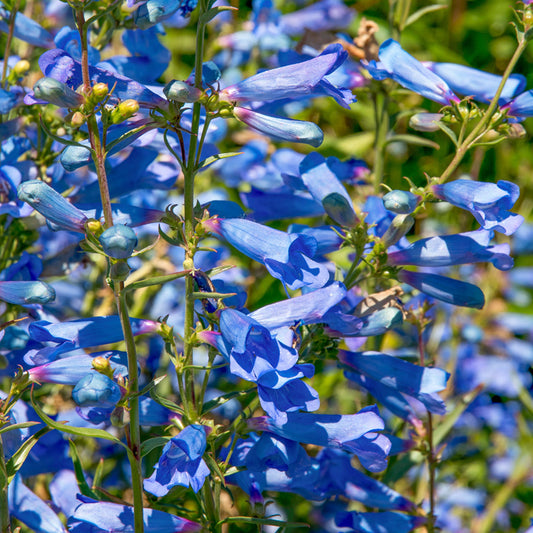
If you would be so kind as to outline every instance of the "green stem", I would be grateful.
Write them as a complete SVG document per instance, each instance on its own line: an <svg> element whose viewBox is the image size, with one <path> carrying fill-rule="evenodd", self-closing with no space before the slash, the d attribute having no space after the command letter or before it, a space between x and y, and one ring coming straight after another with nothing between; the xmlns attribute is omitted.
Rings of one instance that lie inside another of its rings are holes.
<svg viewBox="0 0 533 533"><path fill-rule="evenodd" d="M143 533L144 529L143 516L143 491L140 422L139 399L137 395L138 389L138 379L137 360L135 343L130 321L128 311L125 295L122 291L125 285L121 281L119 291L115 291L115 297L125 341L128 360L128 391L132 396L129 400L129 412L130 420L128 429L129 431L129 447L133 453L134 459L130 460L132 479L132 483L134 506L134 527L135 533Z"/></svg>
<svg viewBox="0 0 533 533"><path fill-rule="evenodd" d="M198 146L198 137L201 109L201 104L197 102L193 105L193 113L189 151L187 160L184 170L184 223L186 246L184 269L194 271L195 239L194 200L194 182L196 171L196 154ZM186 277L185 292L184 345L184 358L186 366L193 364L193 346L192 337L194 330L194 307L195 303L194 292L194 281L192 275ZM200 12L197 30L195 68L195 87L202 88L202 70L205 30L205 26L202 20L203 11ZM191 407L195 406L194 378L192 370L185 370L185 382L186 394ZM195 419L198 413L188 413L190 419Z"/></svg>
<svg viewBox="0 0 533 533"><path fill-rule="evenodd" d="M436 503L435 498L435 491L436 487L435 482L435 477L437 462L434 449L433 426L433 421L432 414L428 411L427 423L426 427L427 433L426 439L428 448L427 453L428 472L429 510L426 527L428 533L435 533L435 521L436 517L435 512L435 507ZM423 327L419 326L418 336L419 358L421 366L425 366L425 358L423 334Z"/></svg>
<svg viewBox="0 0 533 533"><path fill-rule="evenodd" d="M378 94L374 96L374 112L376 127L376 135L374 147L374 162L373 181L375 194L379 194L381 185L383 180L385 161L385 150L387 134L389 129L388 100L387 96L382 94Z"/></svg>
<svg viewBox="0 0 533 533"><path fill-rule="evenodd" d="M0 434L0 529L1 533L11 533L8 497L8 479L2 440L2 436Z"/></svg>
<svg viewBox="0 0 533 533"><path fill-rule="evenodd" d="M11 49L11 45L14 32L15 22L16 16L19 9L20 0L16 0L10 14L9 25L3 60L3 64L1 84L4 89L6 88L7 78L8 59L9 59Z"/></svg>
<svg viewBox="0 0 533 533"><path fill-rule="evenodd" d="M485 131L497 109L499 100L506 82L514 69L517 62L526 48L529 41L522 36L518 41L518 45L502 76L500 84L495 94L483 116L466 138L456 152L454 157L448 166L441 175L440 179L440 183L446 182L457 168L468 151L472 146Z"/></svg>

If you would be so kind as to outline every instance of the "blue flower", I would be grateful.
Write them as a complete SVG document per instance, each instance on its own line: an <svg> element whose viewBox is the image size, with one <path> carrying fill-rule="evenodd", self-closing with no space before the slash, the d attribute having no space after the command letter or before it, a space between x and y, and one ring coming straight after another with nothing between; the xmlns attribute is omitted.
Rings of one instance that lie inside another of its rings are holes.
<svg viewBox="0 0 533 533"><path fill-rule="evenodd" d="M54 289L49 285L40 281L0 281L0 300L13 304L21 305L40 304L44 304L54 300L56 295Z"/></svg>
<svg viewBox="0 0 533 533"><path fill-rule="evenodd" d="M303 235L290 234L244 219L217 219L204 223L209 229L222 235L227 241L249 257L264 264L271 275L286 284L290 289L295 290L305 286L316 289L324 286L329 280L329 272L325 266L311 259L315 254L318 245L314 238Z"/></svg>
<svg viewBox="0 0 533 533"><path fill-rule="evenodd" d="M453 102L458 103L459 99L451 90L444 80L435 74L416 59L405 51L398 42L392 39L387 39L379 48L379 62L372 60L368 62L362 62L374 79L379 80L391 78L404 87L440 104L447 105Z"/></svg>
<svg viewBox="0 0 533 533"><path fill-rule="evenodd" d="M408 533L414 529L419 527L426 522L426 518L418 516L412 516L391 512L373 513L352 511L337 514L335 522L339 528L349 528L347 531L351 533L374 533L383 532Z"/></svg>
<svg viewBox="0 0 533 533"><path fill-rule="evenodd" d="M491 232L482 230L477 231L419 239L406 248L388 253L388 262L393 265L410 265L434 267L457 265L481 262L491 262L498 270L509 270L513 265L513 260L509 255L510 250L508 244L489 245L492 236Z"/></svg>
<svg viewBox="0 0 533 533"><path fill-rule="evenodd" d="M53 46L53 39L51 34L36 22L22 13L17 11L15 18L14 30L13 34L15 37L35 46L49 48ZM0 3L0 32L9 33L9 28L10 12L4 7L3 3Z"/></svg>
<svg viewBox="0 0 533 533"><path fill-rule="evenodd" d="M435 185L431 188L436 197L467 210L471 212L483 229L499 231L507 235L513 234L520 226L524 219L521 215L515 214L509 211L518 199L520 192L519 187L514 183L502 180L495 183L489 183L460 179L440 185Z"/></svg>
<svg viewBox="0 0 533 533"><path fill-rule="evenodd" d="M376 472L384 470L387 463L386 459L392 445L388 438L378 432L384 429L384 421L379 417L376 406L370 406L355 414L349 415L340 415L318 414L302 412L287 412L287 422L280 424L266 417L253 419L248 423L252 429L268 431L282 437L299 442L334 448L339 448L357 455L364 466L371 471Z"/></svg>
<svg viewBox="0 0 533 533"><path fill-rule="evenodd" d="M134 18L134 22L140 29L144 30L166 20L171 17L176 13L183 17L187 16L196 8L197 0L149 0L144 3L135 11Z"/></svg>
<svg viewBox="0 0 533 533"><path fill-rule="evenodd" d="M478 100L487 103L494 97L502 79L501 76L486 72L463 65L451 63L437 63L427 62L423 64L441 78L450 86L452 90L465 96L472 96ZM519 92L523 90L526 84L526 78L520 74L512 74L508 79L505 84L499 100L500 105L514 97Z"/></svg>
<svg viewBox="0 0 533 533"><path fill-rule="evenodd" d="M97 501L84 496L78 495L78 500L82 502L68 518L68 527L70 532L77 533L128 533L134 531L134 514L133 507L104 501ZM144 530L151 533L188 532L201 531L201 525L192 521L154 509L144 508L143 513Z"/></svg>
<svg viewBox="0 0 533 533"><path fill-rule="evenodd" d="M206 448L206 429L200 425L191 425L186 427L166 444L152 476L144 480L144 486L145 490L159 497L166 495L173 487L178 485L192 488L195 493L199 491L203 485L206 478L210 473L209 468L202 457Z"/></svg>
<svg viewBox="0 0 533 533"><path fill-rule="evenodd" d="M483 292L476 285L431 273L403 270L398 273L398 279L403 282L436 299L455 305L475 308L480 309L484 306L485 300Z"/></svg>
<svg viewBox="0 0 533 533"><path fill-rule="evenodd" d="M348 108L355 98L350 91L337 88L324 77L338 69L348 56L340 44L329 45L319 56L308 60L280 67L262 72L224 89L219 93L220 99L232 102L271 101L282 99L297 99L310 95L320 96L325 95L331 96L342 106Z"/></svg>
<svg viewBox="0 0 533 533"><path fill-rule="evenodd" d="M121 387L107 376L93 370L86 374L77 384L72 392L72 396L75 402L81 407L86 407L97 406L102 409L113 408L122 397Z"/></svg>

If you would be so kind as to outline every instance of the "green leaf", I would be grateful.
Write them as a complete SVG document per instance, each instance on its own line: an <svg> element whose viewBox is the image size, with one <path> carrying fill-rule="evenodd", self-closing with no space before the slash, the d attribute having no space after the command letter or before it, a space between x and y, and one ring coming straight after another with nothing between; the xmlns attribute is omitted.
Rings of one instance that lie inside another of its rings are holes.
<svg viewBox="0 0 533 533"><path fill-rule="evenodd" d="M409 134L398 134L390 137L386 139L386 144L390 144L394 142L406 142L404 143L415 145L427 147L435 149L440 149L440 145L433 141L415 135Z"/></svg>
<svg viewBox="0 0 533 533"><path fill-rule="evenodd" d="M234 398L244 398L254 393L257 390L255 389L251 389L243 391L235 391L225 394L207 402L203 406L202 411L202 415L204 415Z"/></svg>
<svg viewBox="0 0 533 533"><path fill-rule="evenodd" d="M32 421L28 421L30 422L26 422L10 425L5 426L1 428L0 429L0 435L11 430L27 428L27 427L31 427L35 425L39 425L40 423L41 422Z"/></svg>
<svg viewBox="0 0 533 533"><path fill-rule="evenodd" d="M227 298L236 295L236 293L222 293L214 292L210 293L206 292L193 292L192 294L193 298L198 299L216 298L221 299Z"/></svg>
<svg viewBox="0 0 533 533"><path fill-rule="evenodd" d="M131 451L126 444L125 444L119 439L106 431L101 429L91 428L81 428L73 426L70 426L64 423L55 421L46 415L42 410L34 401L32 395L31 402L37 414L50 428L59 430L60 432L86 437L97 438L101 438L112 442L123 447L129 454Z"/></svg>
<svg viewBox="0 0 533 533"><path fill-rule="evenodd" d="M271 525L278 526L286 528L303 527L310 528L309 524L296 522L287 522L279 520L267 518L246 517L242 516L238 516L236 517L228 517L224 519L217 523L217 525L220 525L228 523L243 523L252 524Z"/></svg>
<svg viewBox="0 0 533 533"><path fill-rule="evenodd" d="M155 437L145 440L141 445L141 457L144 457L152 451L158 448L166 445L170 439L170 437Z"/></svg>
<svg viewBox="0 0 533 533"><path fill-rule="evenodd" d="M203 168L219 160L239 155L243 153L244 152L232 152L230 153L226 153L218 154L211 156L200 162L198 169Z"/></svg>
<svg viewBox="0 0 533 533"><path fill-rule="evenodd" d="M221 470L219 465L215 459L209 454L204 454L204 459L211 473L218 477L223 485L225 487L225 473Z"/></svg>
<svg viewBox="0 0 533 533"><path fill-rule="evenodd" d="M24 441L23 443L19 448L6 463L6 470L8 478L8 484L10 483L22 465L33 447L41 437L51 430L49 427L45 427Z"/></svg>
<svg viewBox="0 0 533 533"><path fill-rule="evenodd" d="M158 377L153 380L140 391L135 394L130 395L129 398L133 398L142 396L146 394L164 380L167 376L168 375L164 375L159 377Z"/></svg>
<svg viewBox="0 0 533 533"><path fill-rule="evenodd" d="M40 124L43 129L48 136L54 140L64 145L73 146L83 148L89 151L94 159L94 152L91 147L72 140L63 138L56 135L51 132L45 124L41 116L40 118Z"/></svg>
<svg viewBox="0 0 533 533"><path fill-rule="evenodd" d="M167 399L160 396L152 389L150 391L150 395L153 400L172 411L177 413L184 417L185 414L184 409L180 406L172 401Z"/></svg>
<svg viewBox="0 0 533 533"><path fill-rule="evenodd" d="M81 493L86 496L97 500L99 499L98 495L93 491L87 482L85 476L79 455L76 447L73 441L69 439L69 445L72 459L74 467L74 471L77 483Z"/></svg>
<svg viewBox="0 0 533 533"><path fill-rule="evenodd" d="M450 139L457 148L458 146L458 140L456 135L454 131L440 121L436 121L435 123Z"/></svg>
<svg viewBox="0 0 533 533"><path fill-rule="evenodd" d="M108 153L116 146L120 143L124 141L128 138L143 130L148 128L149 124L144 124L141 126L139 126L128 131L113 141L106 145L105 149Z"/></svg>
<svg viewBox="0 0 533 533"><path fill-rule="evenodd" d="M405 22L404 29L418 20L426 14L444 9L448 7L447 5L437 4L433 4L435 5L426 6L416 11L409 16Z"/></svg>
<svg viewBox="0 0 533 533"><path fill-rule="evenodd" d="M185 276L191 272L190 270L186 270L163 276L158 276L135 282L129 284L125 286L122 292L126 292L142 288L156 285L160 285L165 283Z"/></svg>

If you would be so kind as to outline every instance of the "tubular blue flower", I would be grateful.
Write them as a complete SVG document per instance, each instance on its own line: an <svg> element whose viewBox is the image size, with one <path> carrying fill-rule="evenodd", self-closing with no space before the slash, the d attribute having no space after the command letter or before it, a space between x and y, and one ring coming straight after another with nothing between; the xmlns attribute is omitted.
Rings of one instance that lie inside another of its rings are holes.
<svg viewBox="0 0 533 533"><path fill-rule="evenodd" d="M379 513L375 513L351 511L337 514L335 522L338 527L343 528L350 528L349 531L356 533L373 533L394 531L396 533L408 533L414 529L420 527L426 522L426 518L418 516L411 516L387 511Z"/></svg>
<svg viewBox="0 0 533 533"><path fill-rule="evenodd" d="M84 376L77 384L72 392L72 396L75 402L81 407L86 407L97 406L102 409L111 408L115 406L122 396L120 388L115 382L105 375L92 370Z"/></svg>
<svg viewBox="0 0 533 533"><path fill-rule="evenodd" d="M230 460L232 465L245 467L245 470L227 477L227 483L237 484L249 495L253 501L262 501L261 494L264 490L284 492L293 492L301 494L311 499L318 499L323 495L315 493L314 488L318 481L320 474L318 463L307 455L303 447L295 442L269 433L264 433L259 437L253 433L245 440L239 439Z"/></svg>
<svg viewBox="0 0 533 533"><path fill-rule="evenodd" d="M436 197L467 210L471 212L483 229L498 231L508 235L513 234L520 226L524 219L521 215L515 214L508 211L518 199L520 192L519 187L514 183L502 180L495 183L478 182L470 180L460 179L445 184L432 186L432 190Z"/></svg>
<svg viewBox="0 0 533 533"><path fill-rule="evenodd" d="M239 107L234 107L233 114L237 118L252 128L277 140L309 144L312 146L317 147L321 145L323 141L323 132L315 123L299 120L282 118L275 116L258 113L250 109Z"/></svg>
<svg viewBox="0 0 533 533"><path fill-rule="evenodd" d="M507 111L508 115L515 117L523 117L525 118L533 116L533 90L529 90L517 96L509 102L501 107L501 111Z"/></svg>
<svg viewBox="0 0 533 533"><path fill-rule="evenodd" d="M61 358L46 364L29 368L28 373L31 380L40 383L54 383L70 385L75 385L86 375L94 369L93 362L96 357L104 357L109 363L114 372L127 378L128 373L126 352L114 351L109 351L89 354L75 355L69 357Z"/></svg>
<svg viewBox="0 0 533 533"><path fill-rule="evenodd" d="M292 298L271 304L263 307L249 314L248 317L254 319L266 328L275 329L284 326L293 326L298 323L308 324L321 323L328 310L337 304L346 297L346 290L343 284L339 282L335 282L326 287Z"/></svg>
<svg viewBox="0 0 533 533"><path fill-rule="evenodd" d="M134 22L140 29L145 30L169 18L176 13L183 17L187 16L196 8L197 0L150 0L140 5L134 14Z"/></svg>
<svg viewBox="0 0 533 533"><path fill-rule="evenodd" d="M344 311L342 305L337 305L330 309L324 316L323 322L327 325L327 331L332 335L346 337L363 337L381 335L393 327L400 325L403 321L403 315L401 310L396 307L390 307L376 311L364 316L357 316Z"/></svg>
<svg viewBox="0 0 533 533"><path fill-rule="evenodd" d="M415 272L403 270L398 273L398 279L403 282L436 299L455 305L480 309L484 306L485 300L483 292L475 285L443 276L424 272Z"/></svg>
<svg viewBox="0 0 533 533"><path fill-rule="evenodd" d="M375 507L379 509L389 510L414 511L416 508L415 504L384 484L366 475L352 466L350 455L341 450L330 448L323 448L316 457L320 467L321 477L318 483L318 492L322 494L322 499L331 496L343 496L349 499L361 502L368 507Z"/></svg>
<svg viewBox="0 0 533 533"><path fill-rule="evenodd" d="M56 513L40 498L27 487L23 483L20 474L17 474L8 486L8 496L9 510L12 516L24 524L37 533L66 533L66 530Z"/></svg>
<svg viewBox="0 0 533 533"><path fill-rule="evenodd" d="M0 300L13 304L20 305L44 304L54 300L56 295L54 289L49 285L40 281L0 281Z"/></svg>
<svg viewBox="0 0 533 533"><path fill-rule="evenodd" d="M486 72L463 65L450 63L439 63L427 62L423 64L441 78L450 86L452 90L465 96L472 96L479 101L487 103L494 97L502 79L501 76ZM527 79L522 74L512 74L508 79L505 84L499 100L500 105L508 101L525 88Z"/></svg>
<svg viewBox="0 0 533 533"><path fill-rule="evenodd" d="M236 310L226 309L220 314L220 327L230 362L230 371L235 375L252 382L257 382L264 373L274 370L282 371L291 369L296 364L298 357L296 350L290 347L289 343L285 341L283 335L288 333L288 328L284 331L280 332L281 342L272 336L268 329L252 318Z"/></svg>
<svg viewBox="0 0 533 533"><path fill-rule="evenodd" d="M346 190L337 177L330 169L325 158L317 152L311 152L300 164L300 174L305 185L315 200L321 202L327 214L337 223L343 226L352 227L357 223L358 219L354 211L351 199Z"/></svg>
<svg viewBox="0 0 533 533"><path fill-rule="evenodd" d="M29 327L29 334L31 339L41 342L53 342L55 346L46 347L27 354L26 358L30 364L43 364L54 360L61 354L80 348L86 348L123 341L123 335L120 323L120 318L116 315L112 315L54 323L44 320L33 322ZM159 323L150 320L131 318L130 321L134 335L139 335L156 331Z"/></svg>
<svg viewBox="0 0 533 533"><path fill-rule="evenodd" d="M347 7L341 0L321 0L311 4L304 8L281 16L280 23L280 29L290 35L296 35L302 33L307 30L321 31L322 30L337 30L343 28L348 27L356 14L355 10Z"/></svg>
<svg viewBox="0 0 533 533"><path fill-rule="evenodd" d="M298 99L310 95L330 95L341 105L346 108L356 99L349 91L337 88L323 77L334 72L349 56L339 43L329 46L317 57L301 62L276 68L262 72L224 89L219 93L220 99L232 102L271 101L282 99Z"/></svg>
<svg viewBox="0 0 533 533"><path fill-rule="evenodd" d="M386 387L415 398L421 402L430 411L440 415L445 414L445 406L443 401L435 394L445 389L449 374L442 369L422 367L385 354L374 352L365 352L357 353L340 350L338 356L345 369L351 369L345 374L350 380L354 374L353 370L368 377ZM362 386L366 388L363 382ZM380 397L376 398L381 401ZM383 404L388 407L387 403Z"/></svg>
<svg viewBox="0 0 533 533"><path fill-rule="evenodd" d="M513 260L509 255L510 250L509 245L505 244L490 246L491 232L483 230L426 238L416 241L406 248L388 253L388 262L393 265L411 265L431 267L437 267L482 262L491 262L498 270L509 270L513 265Z"/></svg>
<svg viewBox="0 0 533 533"><path fill-rule="evenodd" d="M244 219L218 219L205 222L208 229L221 235L231 244L247 256L265 265L270 274L284 283L293 290L306 286L310 288L322 288L329 280L329 272L325 266L311 259L315 255L317 247L316 240L310 236L290 234Z"/></svg>
<svg viewBox="0 0 533 533"><path fill-rule="evenodd" d="M175 486L179 485L192 488L195 494L201 489L206 478L210 473L206 463L202 457L206 448L206 431L204 426L194 424L186 427L166 444L152 476L144 480L144 486L145 490L159 497L164 496Z"/></svg>
<svg viewBox="0 0 533 533"><path fill-rule="evenodd" d="M95 83L106 83L109 88L113 88L111 99L112 103L129 99L136 100L141 107L166 109L168 105L167 100L159 96L138 82L124 76L112 74L105 70L93 66L89 66L90 79ZM74 90L78 88L83 82L81 68L81 64L62 49L54 49L46 52L39 58L39 65L44 75L64 83ZM24 99L28 103L36 103L28 96Z"/></svg>
<svg viewBox="0 0 533 533"><path fill-rule="evenodd" d="M453 102L458 103L459 99L451 90L444 80L427 68L419 61L402 49L401 45L393 39L387 39L379 48L379 62L372 60L368 62L362 62L374 79L379 80L391 78L404 87L440 104L447 105Z"/></svg>
<svg viewBox="0 0 533 533"><path fill-rule="evenodd" d="M40 180L30 180L22 183L18 188L18 197L30 205L57 228L84 233L84 225L88 219L85 214L69 202L60 194L47 184Z"/></svg>
<svg viewBox="0 0 533 533"><path fill-rule="evenodd" d="M53 39L51 34L35 21L20 12L17 12L15 18L15 22L13 35L19 39L35 46L49 48L53 46ZM10 13L0 1L0 32L9 33L9 27Z"/></svg>
<svg viewBox="0 0 533 533"><path fill-rule="evenodd" d="M134 531L134 512L133 507L114 503L94 500L84 496L78 495L80 503L68 520L69 531L73 533L128 533ZM201 524L177 516L153 509L143 508L143 519L145 531L152 533L187 532L201 531Z"/></svg>
<svg viewBox="0 0 533 533"><path fill-rule="evenodd" d="M364 466L371 471L376 472L381 471L385 468L387 463L386 458L391 446L390 439L376 432L384 429L383 420L379 417L376 406L370 406L352 415L337 415L287 412L287 421L283 424L277 424L272 420L265 417L252 419L249 424L252 429L268 431L285 438L299 442L334 448L339 448L357 455Z"/></svg>

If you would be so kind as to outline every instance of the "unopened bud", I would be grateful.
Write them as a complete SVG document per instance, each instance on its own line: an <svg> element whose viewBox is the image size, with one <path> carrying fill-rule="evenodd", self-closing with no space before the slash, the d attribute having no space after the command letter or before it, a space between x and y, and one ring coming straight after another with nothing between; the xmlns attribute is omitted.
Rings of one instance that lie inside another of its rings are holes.
<svg viewBox="0 0 533 533"><path fill-rule="evenodd" d="M103 232L103 227L100 221L95 219L89 219L86 223L86 229L97 236L101 235Z"/></svg>
<svg viewBox="0 0 533 533"><path fill-rule="evenodd" d="M177 80L173 80L166 85L163 91L168 100L184 103L192 103L197 102L202 94L201 90L188 84L185 82Z"/></svg>
<svg viewBox="0 0 533 533"><path fill-rule="evenodd" d="M121 261L112 265L110 271L110 276L112 280L117 281L125 281L130 273L130 268L126 261Z"/></svg>
<svg viewBox="0 0 533 533"><path fill-rule="evenodd" d="M111 366L110 362L108 358L101 356L97 356L92 361L92 365L95 370L100 373L105 375L110 378L114 377L113 376L113 369Z"/></svg>
<svg viewBox="0 0 533 533"><path fill-rule="evenodd" d="M388 193L383 197L384 207L388 210L396 214L407 214L412 213L418 204L420 198L408 191L394 190Z"/></svg>
<svg viewBox="0 0 533 533"><path fill-rule="evenodd" d="M442 119L444 115L440 113L417 113L410 118L409 122L409 126L413 129L417 131L428 132L438 131L439 129L438 122Z"/></svg>
<svg viewBox="0 0 533 533"><path fill-rule="evenodd" d="M137 238L134 231L130 227L120 224L116 224L103 232L99 239L105 253L111 257L118 259L125 259L131 256L135 246L137 245Z"/></svg>
<svg viewBox="0 0 533 533"><path fill-rule="evenodd" d="M206 108L211 111L215 111L218 109L219 105L219 99L218 94L212 94L208 99L206 104Z"/></svg>
<svg viewBox="0 0 533 533"><path fill-rule="evenodd" d="M37 81L33 88L35 97L60 107L75 108L79 107L84 101L83 97L65 84L53 78L44 77Z"/></svg>
<svg viewBox="0 0 533 533"><path fill-rule="evenodd" d="M383 236L382 240L386 248L395 244L403 237L408 233L414 224L414 218L408 214L399 214L394 218L389 227Z"/></svg>
<svg viewBox="0 0 533 533"><path fill-rule="evenodd" d="M21 77L27 74L27 73L30 69L30 62L24 59L18 61L13 68L13 72L17 77Z"/></svg>
<svg viewBox="0 0 533 533"><path fill-rule="evenodd" d="M96 104L100 102L108 95L109 89L106 83L99 82L95 84L92 88L91 95L91 101Z"/></svg>
<svg viewBox="0 0 533 533"><path fill-rule="evenodd" d="M81 126L85 123L85 117L81 112L77 111L72 115L71 120L71 124L72 126L77 128Z"/></svg>
<svg viewBox="0 0 533 533"><path fill-rule="evenodd" d="M131 99L127 99L119 103L111 112L110 116L110 120L112 124L118 124L130 118L134 115L139 111L139 103L135 100Z"/></svg>

